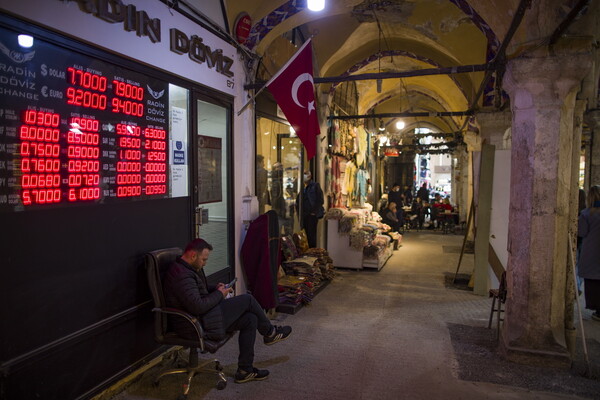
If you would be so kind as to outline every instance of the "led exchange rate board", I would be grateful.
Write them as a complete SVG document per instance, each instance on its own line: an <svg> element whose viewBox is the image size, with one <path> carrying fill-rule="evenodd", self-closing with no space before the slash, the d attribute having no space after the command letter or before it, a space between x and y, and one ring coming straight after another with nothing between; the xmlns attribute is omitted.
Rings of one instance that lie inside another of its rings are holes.
<svg viewBox="0 0 600 400"><path fill-rule="evenodd" d="M131 70L36 39L30 48L19 47L16 32L0 27L0 210L7 211L47 208L60 205L163 198L169 197L169 156L168 83Z"/></svg>

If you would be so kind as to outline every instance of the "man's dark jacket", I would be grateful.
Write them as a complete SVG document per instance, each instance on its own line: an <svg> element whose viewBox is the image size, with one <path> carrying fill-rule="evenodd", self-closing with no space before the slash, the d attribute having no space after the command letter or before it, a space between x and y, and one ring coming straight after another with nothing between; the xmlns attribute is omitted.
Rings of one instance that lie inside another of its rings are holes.
<svg viewBox="0 0 600 400"><path fill-rule="evenodd" d="M167 307L171 307L183 310L199 318L208 339L219 340L225 337L225 329L223 325L223 317L221 307L217 306L223 299L222 293L214 288L208 286L206 277L203 270L197 271L185 261L179 257L169 267L163 277L163 290ZM196 331L191 324L181 317L175 316L169 316L169 326L181 336L190 339L197 339Z"/></svg>
<svg viewBox="0 0 600 400"><path fill-rule="evenodd" d="M303 216L314 215L321 219L324 215L324 199L323 192L320 186L317 182L311 180L306 186L303 190L303 195L302 212Z"/></svg>

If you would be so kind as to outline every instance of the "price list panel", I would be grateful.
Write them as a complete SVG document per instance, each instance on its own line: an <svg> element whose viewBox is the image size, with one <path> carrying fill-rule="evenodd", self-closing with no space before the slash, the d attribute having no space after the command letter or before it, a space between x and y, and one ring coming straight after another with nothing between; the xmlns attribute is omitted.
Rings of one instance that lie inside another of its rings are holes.
<svg viewBox="0 0 600 400"><path fill-rule="evenodd" d="M168 83L37 39L30 48L19 47L16 32L0 28L0 211L15 211L46 208L61 205L154 199L169 197L170 185L169 178Z"/></svg>

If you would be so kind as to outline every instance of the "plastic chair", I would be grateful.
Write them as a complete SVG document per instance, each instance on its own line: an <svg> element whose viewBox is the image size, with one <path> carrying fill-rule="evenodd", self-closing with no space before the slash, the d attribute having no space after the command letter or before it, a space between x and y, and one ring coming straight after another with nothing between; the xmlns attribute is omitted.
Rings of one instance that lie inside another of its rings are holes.
<svg viewBox="0 0 600 400"><path fill-rule="evenodd" d="M166 307L162 286L161 278L164 272L177 257L182 254L182 250L178 248L168 248L150 252L145 255L145 262L148 281L154 302L155 322L155 339L159 344L189 347L189 358L187 367L173 369L162 372L155 380L153 384L157 385L162 377L173 374L187 374L187 379L183 385L182 394L177 398L181 400L186 399L189 392L192 378L199 372L217 374L217 389L221 390L226 387L227 382L220 363L216 358L204 360L200 363L198 353L214 353L230 339L232 334L219 341L212 340L205 338L204 330L199 321L196 317L182 310ZM191 340L180 336L169 328L167 321L169 315L176 315L184 318L193 326L197 334L197 339ZM207 368L209 364L214 364L214 368Z"/></svg>

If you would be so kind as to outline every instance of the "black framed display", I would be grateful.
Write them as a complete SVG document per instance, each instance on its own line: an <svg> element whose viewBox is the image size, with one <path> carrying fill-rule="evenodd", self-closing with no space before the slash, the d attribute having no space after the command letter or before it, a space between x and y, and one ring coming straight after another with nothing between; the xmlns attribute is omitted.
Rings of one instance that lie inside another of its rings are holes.
<svg viewBox="0 0 600 400"><path fill-rule="evenodd" d="M86 55L71 51L36 38L30 48L20 47L17 32L0 27L0 140L0 211L16 211L34 209L44 209L72 204L114 202L130 200L169 198L169 83Z"/></svg>

